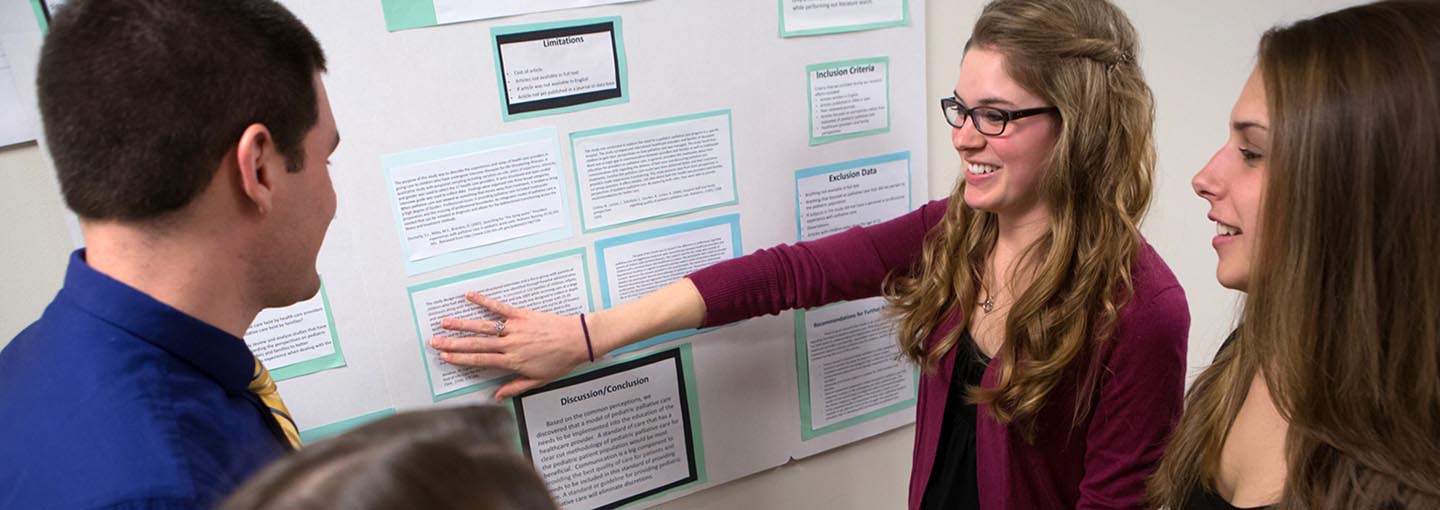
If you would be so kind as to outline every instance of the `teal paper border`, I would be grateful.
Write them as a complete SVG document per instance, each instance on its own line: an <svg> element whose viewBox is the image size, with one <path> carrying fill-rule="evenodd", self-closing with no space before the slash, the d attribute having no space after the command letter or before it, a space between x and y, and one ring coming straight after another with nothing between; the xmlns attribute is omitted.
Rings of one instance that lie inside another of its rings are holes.
<svg viewBox="0 0 1440 510"><path fill-rule="evenodd" d="M580 217L581 228L584 234L622 227L649 220L680 216L706 210L738 204L738 184L734 150L733 117L730 109L718 110L658 119L574 132L569 135L575 193ZM584 199L579 178L578 158L576 157L575 144L577 139L605 135L618 132L646 128L660 125L684 122L723 115L727 117L727 125L729 129L732 185L732 197L730 201L696 207L689 209L640 218L620 223L592 228L587 226L584 210Z"/></svg>
<svg viewBox="0 0 1440 510"><path fill-rule="evenodd" d="M801 216L799 181L806 178L852 169L863 166L876 165L903 160L907 162L906 180L907 184L907 210L914 208L914 189L913 168L908 150L899 152L802 169L795 172L795 216L797 240L803 241L807 240L803 228L803 220Z"/></svg>
<svg viewBox="0 0 1440 510"><path fill-rule="evenodd" d="M332 341L333 353L322 357L293 364L270 369L271 376L276 381L281 381L329 369L344 367L346 363L338 336L325 285L322 280L319 292L321 297Z"/></svg>
<svg viewBox="0 0 1440 510"><path fill-rule="evenodd" d="M299 432L301 443L306 445L338 435L365 424L395 415L396 411L393 407L374 412L341 421L304 430Z"/></svg>
<svg viewBox="0 0 1440 510"><path fill-rule="evenodd" d="M706 483L708 479L702 429L698 400L697 379L694 373L694 361L691 343L684 343L671 348L679 350L681 366L686 388L686 397L691 419L691 435L692 443L695 447L696 471L697 479L693 482L672 488L635 501L617 508L631 508L638 504L651 501L669 494ZM646 356L654 355L661 351L618 359L602 364L593 365L566 375L565 379L581 375L610 366L623 363ZM505 400L505 405L514 417L513 398ZM520 439L517 420L516 431L517 451L524 451L519 443Z"/></svg>
<svg viewBox="0 0 1440 510"><path fill-rule="evenodd" d="M607 309L613 306L608 284L610 276L606 270L605 259L605 250L614 247L719 225L730 225L733 249L732 257L739 257L744 253L741 242L739 214L724 215L596 241L595 247L598 273L601 285L602 306ZM619 354L631 352L713 330L716 328L690 329L667 333L614 350L611 354Z"/></svg>
<svg viewBox="0 0 1440 510"><path fill-rule="evenodd" d="M581 259L582 270L584 274L582 282L585 288L586 308L593 312L593 293L589 283L590 275L587 256L584 248L576 248L539 257L454 276L434 281L407 287L407 299L409 303L417 340L420 348L421 362L425 370L427 383L434 403L474 392L509 381L514 376L506 376L479 382L441 394L436 394L425 352L427 338L422 331L418 319L418 314L415 308L413 295L418 292L463 281L487 276L545 262L578 255Z"/></svg>
<svg viewBox="0 0 1440 510"><path fill-rule="evenodd" d="M519 423L514 406L514 398L507 398L500 402L503 407L509 411L512 422L515 426L513 430L513 445L514 451L523 456L523 439L520 434L519 429Z"/></svg>
<svg viewBox="0 0 1440 510"><path fill-rule="evenodd" d="M565 198L563 167L563 152L559 144L558 130L553 127L547 127L435 146L382 156L382 164L385 172L386 184L407 276L412 276L500 254L538 246L571 238L574 233ZM406 242L400 207L393 183L393 170L416 164L494 150L511 146L546 140L551 141L557 158L556 165L561 187L561 204L564 224L555 229L486 245L478 246L414 261L410 261L409 248Z"/></svg>
<svg viewBox="0 0 1440 510"><path fill-rule="evenodd" d="M813 146L825 144L837 141L890 132L892 123L892 105L890 99L890 65L888 56L812 64L806 66L807 80L807 101L809 105L808 131L809 145ZM814 96L813 85L814 73L818 70L850 66L870 63L883 63L885 67L885 80L886 122L885 127L865 131L822 136L818 137L814 136Z"/></svg>
<svg viewBox="0 0 1440 510"><path fill-rule="evenodd" d="M542 116L567 113L629 102L630 88L628 80L628 64L624 42L621 17L617 16L516 25L491 28L491 35L489 39L492 49L493 66L498 88L497 98L502 118L505 122ZM505 91L505 85L500 63L498 36L512 34L601 23L614 22L613 44L617 67L619 72L618 80L621 91L620 97L557 108L540 110L511 115L509 111Z"/></svg>
<svg viewBox="0 0 1440 510"><path fill-rule="evenodd" d="M381 0L387 31L392 32L409 29L426 27L438 25L435 7L432 0Z"/></svg>
<svg viewBox="0 0 1440 510"><path fill-rule="evenodd" d="M896 21L882 22L866 24L839 26L826 28L792 31L785 31L785 16L783 0L777 0L779 15L779 35L783 38L821 35L870 30L903 26L909 25L910 17L909 0L902 0L902 18Z"/></svg>
<svg viewBox="0 0 1440 510"><path fill-rule="evenodd" d="M808 342L805 325L806 310L800 310L795 313L795 334L797 378L798 382L802 441L808 441L821 436L883 417L916 406L918 400L919 376L918 370L914 372L914 384L912 388L918 393L909 399L817 429L813 428L811 402L811 390L809 381Z"/></svg>
<svg viewBox="0 0 1440 510"><path fill-rule="evenodd" d="M35 16L37 20L38 27L43 37L43 36L48 34L48 22L45 17L44 8L41 3L44 0L31 0L30 3Z"/></svg>

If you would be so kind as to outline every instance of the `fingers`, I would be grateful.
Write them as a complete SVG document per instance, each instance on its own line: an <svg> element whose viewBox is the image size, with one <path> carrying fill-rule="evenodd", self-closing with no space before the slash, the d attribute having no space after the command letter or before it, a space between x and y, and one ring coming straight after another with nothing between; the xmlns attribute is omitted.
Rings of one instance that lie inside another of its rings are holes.
<svg viewBox="0 0 1440 510"><path fill-rule="evenodd" d="M458 331L496 336L501 336L504 332L499 325L504 319L497 321L464 319L458 318L443 318L441 321L441 328L454 331Z"/></svg>
<svg viewBox="0 0 1440 510"><path fill-rule="evenodd" d="M430 338L430 347L440 351L458 353L498 353L503 352L502 340L494 337L474 337L452 338L439 336Z"/></svg>
<svg viewBox="0 0 1440 510"><path fill-rule="evenodd" d="M511 318L520 313L521 309L516 308L497 300L487 297L475 292L466 292L466 299L475 304L481 307L498 314L503 318Z"/></svg>
<svg viewBox="0 0 1440 510"><path fill-rule="evenodd" d="M441 351L440 358L448 364L480 368L497 368L505 370L510 370L504 354L494 353L471 353L451 352Z"/></svg>
<svg viewBox="0 0 1440 510"><path fill-rule="evenodd" d="M495 394L495 399L498 401L520 395L535 388L542 386L546 381L521 377L514 379L500 387Z"/></svg>

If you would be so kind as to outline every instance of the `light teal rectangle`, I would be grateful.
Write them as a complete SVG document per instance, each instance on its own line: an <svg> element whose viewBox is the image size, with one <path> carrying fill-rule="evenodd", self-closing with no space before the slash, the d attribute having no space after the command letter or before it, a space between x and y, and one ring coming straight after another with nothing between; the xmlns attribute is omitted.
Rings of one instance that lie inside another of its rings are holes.
<svg viewBox="0 0 1440 510"><path fill-rule="evenodd" d="M573 235L569 213L564 213L564 224L552 230L490 244L465 249L415 261L410 260L409 248L405 236L401 211L393 184L393 172L402 167L538 141L550 140L558 160L554 163L559 166L563 157L559 144L558 130L552 126L479 139L475 139L381 156L398 237L405 261L407 275L411 276L487 257L568 239ZM557 173L563 185L563 171L557 167ZM567 210L564 203L564 194L562 189L562 211ZM486 197L476 197L482 201Z"/></svg>
<svg viewBox="0 0 1440 510"><path fill-rule="evenodd" d="M694 373L694 359L691 345L687 343L678 345L673 348L679 350L682 373L686 388L686 398L691 420L691 441L695 448L696 470L696 481L669 489L624 505L618 508L630 508L641 503L651 501L677 491L685 490L693 486L706 483L708 479L702 429L698 401L697 379ZM566 379L658 353L648 353L614 360L606 363L593 365L566 375ZM505 399L505 405L514 415L513 399ZM517 441L519 440L517 423Z"/></svg>
<svg viewBox="0 0 1440 510"><path fill-rule="evenodd" d="M513 431L513 443L514 451L523 455L523 439L520 434L518 418L515 411L513 397L504 399L500 404L509 411L512 421L516 425Z"/></svg>
<svg viewBox="0 0 1440 510"><path fill-rule="evenodd" d="M890 68L888 56L813 64L807 66L807 100L809 104L808 134L810 146L815 146L842 140L890 132L892 115L890 97ZM859 132L814 137L814 105L813 82L815 71L863 64L883 63L885 68L885 82L886 120L885 127Z"/></svg>
<svg viewBox="0 0 1440 510"><path fill-rule="evenodd" d="M910 20L909 11L909 0L902 0L902 18L894 21L872 23L804 30L790 31L785 31L785 16L783 0L776 0L779 7L779 28L780 36L784 38L821 35L870 30L902 26L907 26Z"/></svg>
<svg viewBox="0 0 1440 510"><path fill-rule="evenodd" d="M269 369L274 381L280 381L329 369L344 367L346 363L338 336L326 289L322 281L319 292L322 300L322 307L325 312L333 347L333 353L322 357L293 364Z"/></svg>
<svg viewBox="0 0 1440 510"><path fill-rule="evenodd" d="M724 109L665 118L573 132L570 135L571 158L577 203L577 209L581 211L580 220L582 231L589 233L627 226L649 220L679 216L715 208L738 205L738 182L736 177L734 149L733 120L729 109ZM704 205L689 209L656 215L601 227L591 228L587 226L584 210L584 199L579 180L578 156L576 157L575 143L579 139L662 125L689 121L722 115L726 116L730 142L732 188L732 199L726 202Z"/></svg>
<svg viewBox="0 0 1440 510"><path fill-rule="evenodd" d="M732 257L739 257L743 252L738 214L729 214L616 237L597 241L595 249L601 287L602 307L608 309L614 305L609 289L609 281L611 277L606 270L605 257L605 250L613 247L719 225L727 225L731 226ZM615 349L614 354L627 353L713 330L716 328L679 330Z"/></svg>
<svg viewBox="0 0 1440 510"><path fill-rule="evenodd" d="M811 389L809 381L808 340L805 325L806 310L800 310L795 313L796 363L798 382L802 441L809 441L820 436L851 427L907 409L914 407L919 399L915 396L894 404L817 429L813 427L811 400ZM914 388L918 391L918 371L916 371Z"/></svg>
<svg viewBox="0 0 1440 510"><path fill-rule="evenodd" d="M628 103L630 91L628 80L628 64L625 49L621 18L617 16L537 23L499 27L492 27L490 40L492 47L493 66L496 76L501 115L504 122L541 116L567 113L605 106ZM500 62L500 48L497 40L497 36L601 23L612 22L614 28L612 39L618 74L618 81L621 93L620 97L562 107L515 114L510 114L503 75Z"/></svg>
<svg viewBox="0 0 1440 510"><path fill-rule="evenodd" d="M903 160L907 162L907 195L906 199L907 209L913 207L913 169L909 166L910 156L909 150L866 158L830 164L798 170L795 174L795 215L797 239L802 241L807 239L803 230L803 220L801 216L799 181L814 176L838 172L864 166L875 165Z"/></svg>
<svg viewBox="0 0 1440 510"><path fill-rule="evenodd" d="M392 32L409 29L433 26L438 24L435 7L432 0L381 0L387 31Z"/></svg>
<svg viewBox="0 0 1440 510"><path fill-rule="evenodd" d="M396 414L396 410L392 407L375 412L329 424L301 431L299 433L302 444L309 445L321 440L336 436L365 424L379 420Z"/></svg>
<svg viewBox="0 0 1440 510"><path fill-rule="evenodd" d="M413 294L422 291L463 281L487 276L571 256L579 256L584 274L582 281L586 294L586 309L593 312L593 293L589 284L590 280L588 261L584 248L576 248L539 257L420 284L407 287L407 294L417 339L419 343L422 365L425 369L427 381L434 402L436 402L471 393L503 383L514 377L506 376L477 383L441 394L436 394L431 373L426 358L427 339L418 321L418 313L415 308Z"/></svg>
<svg viewBox="0 0 1440 510"><path fill-rule="evenodd" d="M808 338L805 328L806 310L800 310L795 313L796 364L798 381L802 440L807 441L835 431L855 426L914 406L917 401L913 398L817 429L813 427L811 401L811 388L809 383ZM910 154L909 150L796 170L795 174L796 230L798 239L805 239L800 214L800 198L798 182L802 179L842 171L859 167L886 163L903 160L907 162L907 205L913 208L913 168L909 168ZM916 372L916 386L918 390L918 372Z"/></svg>
<svg viewBox="0 0 1440 510"><path fill-rule="evenodd" d="M43 36L48 34L49 24L45 14L45 6L41 3L45 0L30 0L31 6L37 21L38 28Z"/></svg>

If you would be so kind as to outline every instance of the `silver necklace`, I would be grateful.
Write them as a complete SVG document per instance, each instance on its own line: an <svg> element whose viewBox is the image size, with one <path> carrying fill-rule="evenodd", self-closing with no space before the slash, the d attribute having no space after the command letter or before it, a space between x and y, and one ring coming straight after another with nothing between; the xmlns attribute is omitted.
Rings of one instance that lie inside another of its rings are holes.
<svg viewBox="0 0 1440 510"><path fill-rule="evenodd" d="M981 278L981 290L986 296L980 304L980 305L984 313L990 313L994 308L994 294L990 292L986 283L986 278Z"/></svg>

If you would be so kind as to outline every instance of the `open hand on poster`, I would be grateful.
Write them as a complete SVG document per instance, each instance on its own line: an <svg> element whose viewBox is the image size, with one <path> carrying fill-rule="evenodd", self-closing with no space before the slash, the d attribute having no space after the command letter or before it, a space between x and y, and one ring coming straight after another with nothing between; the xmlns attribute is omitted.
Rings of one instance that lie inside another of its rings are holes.
<svg viewBox="0 0 1440 510"><path fill-rule="evenodd" d="M581 324L577 318L514 307L474 292L467 292L467 300L500 316L499 320L474 320L449 317L442 319L443 329L480 335L457 338L431 337L430 345L441 352L441 359L452 364L488 368L498 368L516 373L518 377L502 386L496 393L496 400L522 393L564 375L589 358Z"/></svg>
<svg viewBox="0 0 1440 510"><path fill-rule="evenodd" d="M500 387L494 396L497 400L513 397L563 376L584 362L591 361L625 345L668 332L698 327L704 319L705 305L698 291L688 279L681 279L642 297L611 309L585 315L583 325L579 316L564 316L515 307L473 292L466 293L467 300L499 316L497 320L473 320L448 317L442 320L441 328L476 335L457 338L435 336L430 339L430 346L440 352L441 359L450 364L507 370L519 376Z"/></svg>

